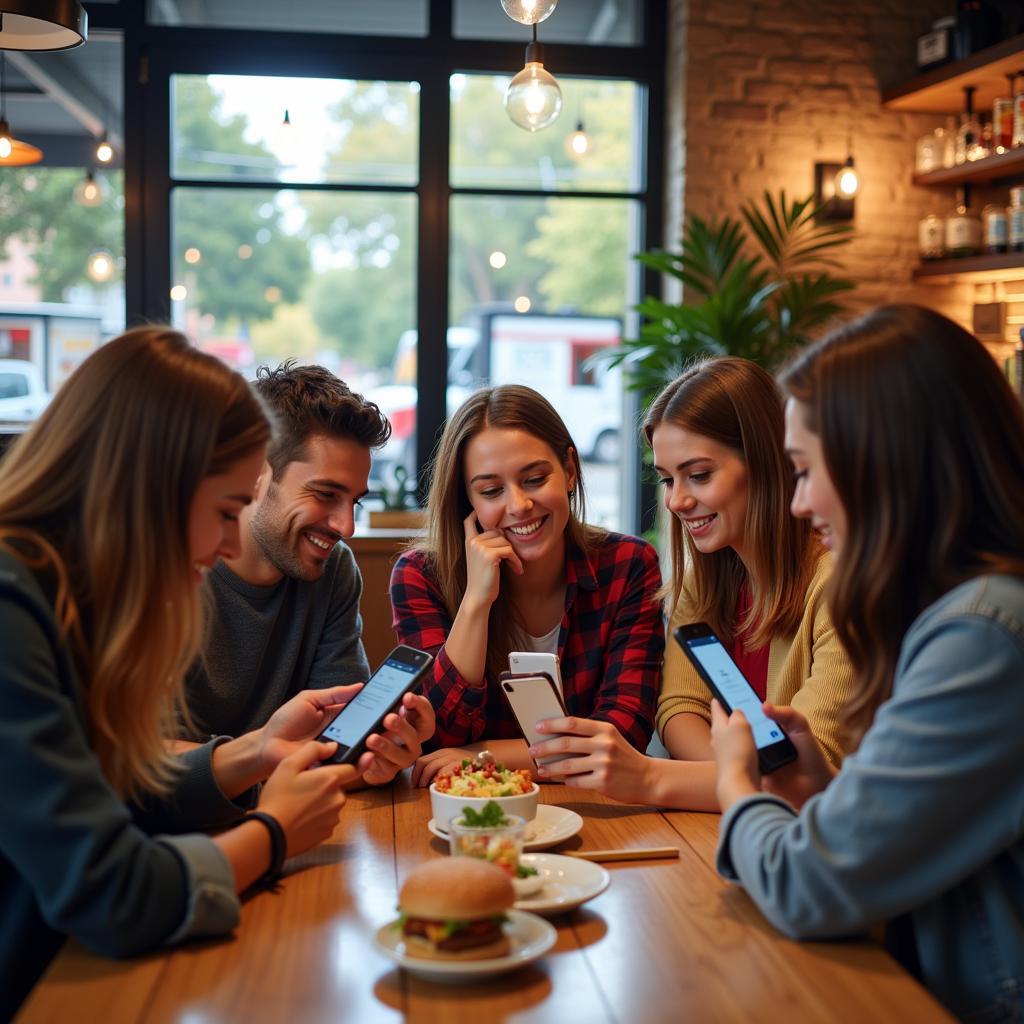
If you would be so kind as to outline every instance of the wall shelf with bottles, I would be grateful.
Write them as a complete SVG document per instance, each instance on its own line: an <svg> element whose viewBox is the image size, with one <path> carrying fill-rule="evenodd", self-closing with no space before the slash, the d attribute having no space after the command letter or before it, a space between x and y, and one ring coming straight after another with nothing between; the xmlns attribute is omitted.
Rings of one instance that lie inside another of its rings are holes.
<svg viewBox="0 0 1024 1024"><path fill-rule="evenodd" d="M925 173L917 173L912 177L913 184L920 186L954 186L964 184L987 184L1013 178L1024 176L1024 146L1019 148L952 167L944 167Z"/></svg>
<svg viewBox="0 0 1024 1024"><path fill-rule="evenodd" d="M967 281L990 282L1019 280L1024 279L1024 251L966 257L924 261L913 270L913 279L923 284L945 284Z"/></svg>
<svg viewBox="0 0 1024 1024"><path fill-rule="evenodd" d="M1024 34L1019 34L961 60L950 63L919 75L903 84L883 91L882 98L883 106L890 110L912 112L928 112L946 114L958 112L963 108L964 87L973 85L976 89L974 98L976 109L991 107L993 100L1006 92L1007 76L1024 69Z"/></svg>

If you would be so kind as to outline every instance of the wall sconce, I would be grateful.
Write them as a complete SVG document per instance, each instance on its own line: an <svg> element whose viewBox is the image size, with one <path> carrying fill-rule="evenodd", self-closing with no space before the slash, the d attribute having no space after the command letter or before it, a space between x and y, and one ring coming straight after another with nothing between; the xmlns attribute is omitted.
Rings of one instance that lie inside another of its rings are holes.
<svg viewBox="0 0 1024 1024"><path fill-rule="evenodd" d="M845 195L846 189L840 191L838 184L839 177L852 169L852 157L844 164L816 162L814 166L814 194L818 220L835 221L853 220L855 213L855 205L854 194ZM844 180L844 185L849 183Z"/></svg>

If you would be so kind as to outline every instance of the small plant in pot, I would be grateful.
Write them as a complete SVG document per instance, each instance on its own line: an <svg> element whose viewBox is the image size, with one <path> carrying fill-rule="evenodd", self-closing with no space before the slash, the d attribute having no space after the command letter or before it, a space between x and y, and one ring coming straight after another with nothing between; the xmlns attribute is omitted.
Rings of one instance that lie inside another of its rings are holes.
<svg viewBox="0 0 1024 1024"><path fill-rule="evenodd" d="M377 493L383 504L383 508L369 511L369 524L371 528L412 529L421 530L425 525L425 511L417 506L415 485L405 467L399 464L390 471L389 478Z"/></svg>

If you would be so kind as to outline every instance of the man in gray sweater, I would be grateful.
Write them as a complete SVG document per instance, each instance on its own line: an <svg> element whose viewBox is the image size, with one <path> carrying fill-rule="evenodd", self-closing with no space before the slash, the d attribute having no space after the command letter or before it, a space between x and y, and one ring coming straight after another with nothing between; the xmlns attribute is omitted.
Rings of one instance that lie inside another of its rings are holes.
<svg viewBox="0 0 1024 1024"><path fill-rule="evenodd" d="M286 363L275 369L260 367L254 386L274 416L276 431L252 501L239 518L241 553L237 559L218 562L206 577L205 594L212 611L204 650L188 678L188 704L194 724L188 739L205 740L210 734L237 736L262 726L279 707L301 690L365 681L370 671L362 644L359 605L362 581L352 553L344 542L354 533L354 509L367 490L372 450L385 444L392 429L381 411L324 368ZM433 733L434 713L425 698L408 696L389 732L369 742L377 758L370 782L382 782L416 759L422 741Z"/></svg>

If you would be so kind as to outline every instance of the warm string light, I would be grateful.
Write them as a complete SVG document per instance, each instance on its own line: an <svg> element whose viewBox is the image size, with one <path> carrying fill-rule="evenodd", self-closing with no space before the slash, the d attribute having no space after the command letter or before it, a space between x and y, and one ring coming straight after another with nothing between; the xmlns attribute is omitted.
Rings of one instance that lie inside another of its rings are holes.
<svg viewBox="0 0 1024 1024"><path fill-rule="evenodd" d="M592 146L591 138L585 130L583 120L579 119L576 123L575 129L566 139L566 152L571 158L579 160L585 157L590 153Z"/></svg>
<svg viewBox="0 0 1024 1024"><path fill-rule="evenodd" d="M74 199L80 205L86 207L95 207L101 205L104 197L103 186L96 179L92 171L88 169L85 176L76 186L74 190Z"/></svg>

